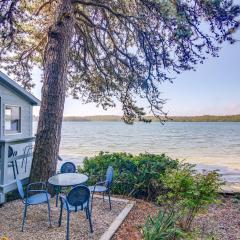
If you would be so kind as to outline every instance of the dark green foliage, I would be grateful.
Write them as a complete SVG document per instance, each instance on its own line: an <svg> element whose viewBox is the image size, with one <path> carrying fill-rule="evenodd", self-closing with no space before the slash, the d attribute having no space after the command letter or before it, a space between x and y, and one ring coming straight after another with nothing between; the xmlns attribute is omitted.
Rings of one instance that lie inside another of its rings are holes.
<svg viewBox="0 0 240 240"><path fill-rule="evenodd" d="M130 154L124 153L101 153L93 158L85 159L84 162L84 168L79 170L87 173L90 177L90 184L93 184L100 180L104 179L107 167L110 165L114 167L114 183L112 187L112 192L116 194L120 194L133 196L138 197L143 197L149 200L155 199L160 193L162 188L161 176L165 173L166 169L174 169L178 167L179 163L177 160L173 160L165 155L156 155L147 153L134 156Z"/></svg>
<svg viewBox="0 0 240 240"><path fill-rule="evenodd" d="M142 230L144 240L169 240L178 239L184 235L184 233L177 225L177 221L178 217L172 212L170 213L159 211L158 215L154 217L148 217L148 218Z"/></svg>

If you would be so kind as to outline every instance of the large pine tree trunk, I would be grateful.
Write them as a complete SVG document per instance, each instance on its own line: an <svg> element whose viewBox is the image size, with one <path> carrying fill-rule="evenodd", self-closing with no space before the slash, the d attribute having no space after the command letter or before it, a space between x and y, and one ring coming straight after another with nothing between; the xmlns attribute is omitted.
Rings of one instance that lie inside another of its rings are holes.
<svg viewBox="0 0 240 240"><path fill-rule="evenodd" d="M45 50L44 59L44 79L42 91L42 99L39 118L34 152L31 172L30 177L30 181L45 181L56 172L57 159L61 137L61 130L64 106L67 84L67 70L69 55L71 40L73 33L73 26L74 22L73 17L73 8L70 0L62 0L61 4L60 4L56 13L55 23L53 25L49 30L48 37L48 42Z"/></svg>

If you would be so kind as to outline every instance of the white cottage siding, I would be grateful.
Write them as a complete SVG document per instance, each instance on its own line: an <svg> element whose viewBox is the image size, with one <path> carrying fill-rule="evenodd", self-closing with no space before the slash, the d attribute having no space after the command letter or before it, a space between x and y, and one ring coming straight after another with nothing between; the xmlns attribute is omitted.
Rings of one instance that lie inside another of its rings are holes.
<svg viewBox="0 0 240 240"><path fill-rule="evenodd" d="M29 136L32 136L33 130L33 116L32 111L33 113L33 109L32 105L29 105L29 114L30 112L29 117L29 124L30 122L29 126L30 124L29 129Z"/></svg>
<svg viewBox="0 0 240 240"><path fill-rule="evenodd" d="M9 140L19 138L31 137L32 135L32 108L31 104L22 97L15 92L1 84L0 85L1 106L1 128L0 139L5 140ZM21 132L19 133L7 134L4 133L5 117L5 107L6 105L10 105L17 106L21 107Z"/></svg>
<svg viewBox="0 0 240 240"><path fill-rule="evenodd" d="M32 146L34 141L34 137L32 137L32 114L33 106L40 105L40 101L30 93L25 90L19 85L11 79L6 75L0 71L0 205L5 202L5 197L6 193L16 189L16 178L20 179L25 183L27 183L31 168L32 154L29 150ZM21 131L19 132L8 134L10 133L5 133L5 106L17 106L21 108ZM9 149L13 149L13 154L9 156Z"/></svg>

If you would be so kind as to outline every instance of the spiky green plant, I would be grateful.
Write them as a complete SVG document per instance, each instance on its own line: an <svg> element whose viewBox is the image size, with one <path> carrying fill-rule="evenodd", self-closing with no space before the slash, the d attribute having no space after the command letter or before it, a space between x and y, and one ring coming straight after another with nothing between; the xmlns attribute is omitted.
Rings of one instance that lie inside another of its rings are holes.
<svg viewBox="0 0 240 240"><path fill-rule="evenodd" d="M149 216L145 224L142 229L143 237L144 240L171 240L180 239L184 234L184 233L177 225L178 216L173 212L168 213L168 212L159 211L158 215L157 215L153 217Z"/></svg>

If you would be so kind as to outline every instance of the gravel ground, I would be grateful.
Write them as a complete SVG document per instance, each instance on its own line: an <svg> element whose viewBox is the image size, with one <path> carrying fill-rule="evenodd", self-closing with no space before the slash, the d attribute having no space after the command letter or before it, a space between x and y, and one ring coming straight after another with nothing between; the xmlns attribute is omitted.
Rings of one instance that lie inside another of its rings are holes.
<svg viewBox="0 0 240 240"><path fill-rule="evenodd" d="M221 203L217 204L211 205L208 209L204 214L199 214L195 220L193 226L198 228L203 233L201 238L196 238L199 240L210 240L208 239L217 240L240 240L240 201L235 198L230 197L226 197L221 199ZM145 222L148 216L149 215L153 215L158 212L158 208L153 204L139 200L137 200L135 206L126 218L121 226L115 234L113 240L142 240L141 227Z"/></svg>
<svg viewBox="0 0 240 240"><path fill-rule="evenodd" d="M228 240L240 240L240 201L234 198L229 197L221 198L221 203L210 206L207 212L198 216L194 222L194 226L200 227L204 233L211 235L216 237L213 239Z"/></svg>
<svg viewBox="0 0 240 240"><path fill-rule="evenodd" d="M64 211L62 222L62 226L58 228L59 209L54 206L54 199L51 200L52 227L48 228L47 215L47 204L28 207L27 219L24 232L21 232L21 226L23 205L20 200L13 201L5 204L0 210L0 239L4 236L8 237L9 240L41 240L51 240L61 240L65 239L66 229L66 212ZM89 224L84 212L79 211L79 212L70 214L70 240L79 239L83 240L88 239L99 239L102 234L106 231L119 213L123 210L127 203L112 201L112 211L109 211L109 207L107 199L103 204L102 199L96 198L94 200L92 222L93 220L93 228L94 232L90 235L89 228Z"/></svg>
<svg viewBox="0 0 240 240"><path fill-rule="evenodd" d="M59 213L59 209L54 207L54 199L51 204L53 228L48 228L47 217L47 207L46 205L31 207L33 209L29 209L26 227L24 233L20 232L22 212L22 203L18 200L6 204L0 210L0 238L5 235L9 237L9 240L36 239L54 240L57 239L65 239L66 223L66 214L63 215L63 225L58 229L57 224ZM192 225L204 231L203 237L200 240L210 239L205 236L214 236L213 240L240 240L240 200L230 197L221 198L221 203L212 205L209 208L205 213L198 216ZM70 227L71 239L99 239L100 237L107 229L117 216L127 204L118 202L113 202L113 209L110 213L107 202L103 203L101 199L95 198L95 204L93 210L93 218L94 234L89 234L89 226L84 214L80 212L71 214L71 222ZM145 222L148 215L153 215L157 213L158 209L154 204L140 200L133 199L137 202L114 236L112 240L142 240L141 227Z"/></svg>

